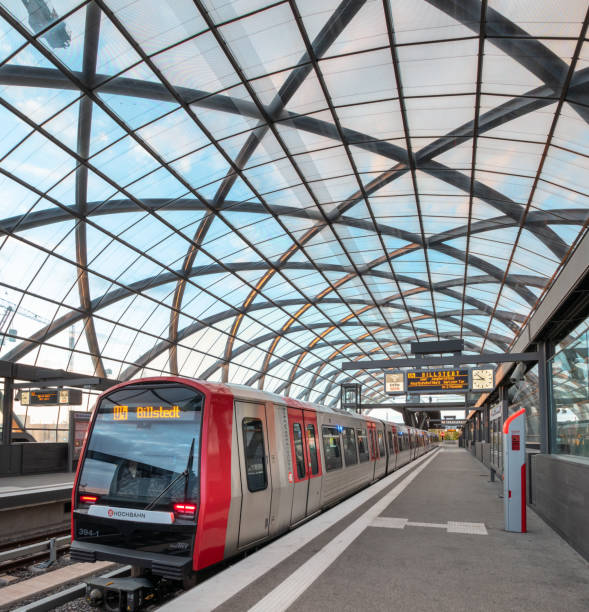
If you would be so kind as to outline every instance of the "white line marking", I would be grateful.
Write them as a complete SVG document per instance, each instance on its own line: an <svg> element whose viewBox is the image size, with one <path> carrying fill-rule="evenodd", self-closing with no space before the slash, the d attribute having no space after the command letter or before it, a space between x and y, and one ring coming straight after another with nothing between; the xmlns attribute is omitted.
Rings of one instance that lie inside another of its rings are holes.
<svg viewBox="0 0 589 612"><path fill-rule="evenodd" d="M312 520L280 538L190 590L158 609L167 612L192 612L197 609L201 612L208 612L218 607L294 553L386 488L406 474L409 470L427 460L431 460L438 452L435 450L413 461L374 484L358 493Z"/></svg>
<svg viewBox="0 0 589 612"><path fill-rule="evenodd" d="M400 518L384 517L380 516L375 518L372 522L370 526L373 527L380 527L398 529L404 529L404 528L408 521L408 519Z"/></svg>
<svg viewBox="0 0 589 612"><path fill-rule="evenodd" d="M249 612L281 612L289 608L309 587L354 541L405 489L427 466L436 455L432 456L411 473L400 483L385 495L368 510L301 566L285 580L251 608Z"/></svg>

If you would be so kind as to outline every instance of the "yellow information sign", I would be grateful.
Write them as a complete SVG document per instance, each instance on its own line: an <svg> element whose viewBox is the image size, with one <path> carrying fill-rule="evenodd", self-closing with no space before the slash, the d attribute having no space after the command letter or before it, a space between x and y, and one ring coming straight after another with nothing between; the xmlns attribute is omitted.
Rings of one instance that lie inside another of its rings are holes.
<svg viewBox="0 0 589 612"><path fill-rule="evenodd" d="M407 372L407 393L428 393L449 392L453 391L457 392L469 390L469 369L455 369L451 370L416 370Z"/></svg>

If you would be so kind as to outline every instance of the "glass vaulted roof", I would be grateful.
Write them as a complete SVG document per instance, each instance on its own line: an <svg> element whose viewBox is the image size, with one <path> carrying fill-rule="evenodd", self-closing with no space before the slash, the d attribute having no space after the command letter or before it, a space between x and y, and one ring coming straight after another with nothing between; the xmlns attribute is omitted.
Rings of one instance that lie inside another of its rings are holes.
<svg viewBox="0 0 589 612"><path fill-rule="evenodd" d="M246 384L323 403L336 401L339 384L351 378L340 366L346 360L407 356L411 341L463 337L468 351L506 351L585 230L588 219L589 77L586 0L373 0L92 0L0 0L0 358L116 378L175 373ZM350 373L375 400L381 398L381 375L360 371Z"/></svg>

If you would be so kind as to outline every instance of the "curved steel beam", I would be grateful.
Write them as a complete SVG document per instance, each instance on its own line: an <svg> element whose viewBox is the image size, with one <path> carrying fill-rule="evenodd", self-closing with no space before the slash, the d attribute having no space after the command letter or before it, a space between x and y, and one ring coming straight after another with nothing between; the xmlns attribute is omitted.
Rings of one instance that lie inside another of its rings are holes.
<svg viewBox="0 0 589 612"><path fill-rule="evenodd" d="M129 379L136 373L156 357L168 349L169 342L167 339L160 342L137 359L134 364L125 369L120 378L123 380ZM206 325L209 325L208 321L215 323L227 318L228 312L220 313L202 321L196 322L189 325L179 331L179 342L199 331ZM302 326L292 326L288 329L288 333L296 333L302 331L325 328L325 323L321 322ZM379 327L381 324L366 322L361 324L353 319L340 323L339 327ZM498 336L489 334L490 341L497 343L497 340L505 345L506 348L511 339L503 336ZM257 337L255 341L258 345L266 341L275 337L276 332L270 332L270 333ZM252 304L251 311L263 308L264 304ZM233 311L228 316L233 316ZM198 376L203 377L202 373Z"/></svg>
<svg viewBox="0 0 589 612"><path fill-rule="evenodd" d="M270 128L270 121L275 121L280 115L313 68L307 53L305 53L278 91L267 110L267 117L262 118L256 127L248 136L236 158L235 163L240 170L244 169L253 154ZM360 9L365 4L365 0L343 0L334 11L313 42L313 51L321 57L347 26ZM213 200L213 205L216 209L226 198L239 175L232 168L219 186ZM203 241L212 223L212 216L204 218L196 232L194 240L197 245ZM273 273L268 271L246 299L243 305L245 309L255 298ZM229 351L243 319L243 315L237 315L227 340L225 353ZM184 287L183 281L178 281L174 297L174 304L180 311ZM172 313L169 332L171 342L178 332L178 317ZM187 253L184 269L189 270L192 266L196 254L192 249ZM170 350L170 362L177 372L177 358L173 343ZM214 32L213 24L209 22L204 8L197 2L198 7ZM225 383L228 379L228 368L224 366L222 379Z"/></svg>
<svg viewBox="0 0 589 612"><path fill-rule="evenodd" d="M177 272L169 272L135 282L126 287L120 287L92 300L89 308L93 313L124 299L147 290L174 282L177 278ZM20 343L5 356L6 360L17 361L40 344L86 317L84 311L76 310L64 315L38 331L27 340ZM462 295L449 289L463 282L459 278L435 284L434 290L459 300ZM189 277L197 277L227 271L216 264L192 268ZM236 264L228 264L228 269L237 271L266 270L264 262L244 262ZM526 277L518 276L513 282L522 283L543 288L543 279L539 277ZM486 314L491 314L491 309L485 303L468 296L465 301ZM313 265L301 262L289 262L284 269L303 270L315 270ZM344 273L349 271L347 267L334 264L321 264L323 271L332 271ZM500 313L503 322L509 326L509 322L520 320L521 316L516 313L508 312ZM398 275L400 282L410 283L425 288L428 284L419 279ZM376 270L368 270L365 274L379 278L390 280L388 272ZM483 284L494 281L489 275L470 278L471 284ZM300 299L290 301L282 301L283 304L294 305L304 304ZM339 303L340 299L331 298L325 299L326 303ZM390 303L390 300L384 306L399 307ZM272 307L271 303L261 303L265 307ZM414 309L415 312L423 312L418 309Z"/></svg>
<svg viewBox="0 0 589 612"><path fill-rule="evenodd" d="M552 51L536 38L532 36L496 10L491 7L487 7L486 34L488 41L500 49L514 60L519 63L558 94L564 84L569 66ZM480 20L481 8L481 0L425 0L430 4L450 16L478 34L477 27ZM589 109L580 108L575 109L585 121L589 123Z"/></svg>
<svg viewBox="0 0 589 612"><path fill-rule="evenodd" d="M307 390L302 396L303 399L308 399L310 392L314 387L322 370L326 367L327 364L334 360L341 358L355 358L359 359L366 355L365 353L349 354L344 355L343 350L349 349L350 344L344 346L342 350L337 350L328 357L327 362L320 363L316 362L318 364ZM480 345L477 345L467 340L464 340L465 349L475 352L480 351ZM377 350L373 349L367 352L373 355ZM453 339L456 336L452 336Z"/></svg>
<svg viewBox="0 0 589 612"><path fill-rule="evenodd" d="M287 389L286 393L288 396L290 386L298 376L304 373L297 374L305 357L311 353L308 351L301 353L295 364L292 367L287 382ZM452 339L456 338L456 334L425 329L416 325L415 331L420 333L424 337L434 335L443 338ZM497 334L491 334L494 338L488 341L493 342L501 349L507 350L508 344L503 340L507 339ZM475 335L480 336L481 328L468 323L463 322L462 327L467 329ZM460 329L460 320L445 314L438 317L454 324ZM394 328L405 329L407 325L407 321L395 323ZM423 316L414 319L415 322L423 320L427 317ZM433 318L435 313L431 313L427 318ZM306 365L304 370L309 370L310 366ZM332 356L327 360L332 361ZM374 353L379 351L370 351Z"/></svg>
<svg viewBox="0 0 589 612"><path fill-rule="evenodd" d="M86 313L84 320L85 333L94 368L94 373L102 379L106 376L91 309L91 296L88 276L87 243L86 225L85 221L80 221L75 228L76 262L78 266L77 284L81 307ZM95 3L87 4L84 39L82 79L84 83L89 84L93 82L96 71L101 17L101 10ZM84 95L81 100L79 106L77 141L77 153L82 159L88 160L90 152L90 141L92 125L92 113L93 101ZM75 180L76 212L84 218L87 213L88 169L86 165L81 164L76 169Z"/></svg>
<svg viewBox="0 0 589 612"><path fill-rule="evenodd" d="M461 189L470 188L469 181L461 173L436 163L430 166L431 159L472 136L472 121L462 126L416 153L416 164L419 169L431 173ZM552 103L550 87L544 86L535 89L482 115L479 120L479 134L515 118ZM74 85L64 76L53 74L56 70L6 66L0 69L0 83L60 87L75 89ZM260 113L255 104L234 99L218 94L211 95L201 91L176 88L187 101L197 105L233 113L241 114L260 119ZM407 171L405 151L389 143L374 141L368 136L345 128L343 134L352 145L380 154L404 165L389 172L389 176L382 176L381 187ZM173 98L163 85L122 78L116 78L105 84L100 91L124 95L130 95L168 101ZM473 194L519 222L521 215L521 206L500 193L475 181ZM299 116L284 112L281 121L296 128L339 140L339 136L336 129L330 124L311 117ZM588 86L589 80L589 68L578 71L574 76L568 92L577 95L580 102L589 103ZM534 233L561 259L567 247L557 235L535 227ZM109 79L105 74L100 78Z"/></svg>
<svg viewBox="0 0 589 612"><path fill-rule="evenodd" d="M0 219L0 232L8 233L19 232L75 219L76 206L68 206L72 213L60 208L51 208ZM537 210L530 212L526 220L526 229L531 225L583 225L589 217L589 208L567 208L550 210ZM172 201L168 198L147 198L141 200L146 209L157 211L205 211L206 207L197 198L182 198ZM91 217L122 213L143 213L134 202L126 198L119 198L106 201L88 202L86 216ZM471 223L471 233L477 233L515 226L517 223L511 216L505 215ZM225 200L219 209L222 213L225 210L255 214L268 214L259 202L242 202ZM271 207L275 215L318 220L321 221L321 216L313 211L282 205L276 205ZM464 225L427 237L426 244L433 249L437 243L466 236L468 226ZM343 215L337 219L336 224L374 231L374 227L371 222ZM405 235L402 231L386 225L377 224L377 230L388 235L401 236Z"/></svg>
<svg viewBox="0 0 589 612"><path fill-rule="evenodd" d="M508 121L548 105L552 103L550 86L541 86L505 104L482 115L479 119L479 134ZM450 133L456 133L461 130L470 136L444 136L415 154L416 167L463 190L465 178L460 172L436 163L431 165L431 158L471 137L472 126L470 122ZM5 66L0 69L0 83L15 85L43 86L76 89L71 81L53 69ZM186 103L260 119L260 112L255 104L217 94L177 87L176 91ZM367 135L345 128L342 135L354 146L370 151L399 162L402 166L393 169L381 177L379 188L408 171L406 152L401 148L386 142L374 141ZM168 90L161 84L120 77L111 80L101 87L101 92L169 101L174 99ZM521 218L522 207L502 194L475 180L473 194L517 221ZM302 130L339 140L337 130L329 123L305 116L300 116L284 111L280 118L280 122ZM573 76L569 90L580 104L589 104L587 84L589 83L589 68L580 70ZM567 247L557 235L539 228L534 230L537 237L561 259ZM108 75L100 75L97 79L109 80ZM465 179L470 189L469 179Z"/></svg>
<svg viewBox="0 0 589 612"><path fill-rule="evenodd" d="M342 359L351 359L355 357L364 358L372 357L379 352L383 352L380 347L376 347L370 351L363 353L344 353L351 343L343 341L344 345L342 349L334 351L334 353L327 358L328 363ZM286 393L288 396L290 385L298 378L304 374L303 372L297 372L299 363L294 365L288 380L283 383L277 392L287 389ZM309 372L319 368L326 363L324 361L316 361L304 367ZM416 331L420 333L420 338L431 337L433 331L417 327ZM299 355L299 351L293 351L281 356L281 360L286 360L291 359ZM479 350L480 347L468 341L464 341L466 350ZM257 373L245 382L246 386L252 386L261 374ZM451 339L455 339L457 335L441 331L438 335L442 338ZM279 366L278 359L272 363L269 372L274 367ZM407 329L407 321L402 324L397 326L403 330ZM370 342L370 339L360 339L359 342ZM461 310L456 313L461 315ZM312 390L313 386L311 383L310 387ZM336 341L331 344L338 344ZM394 343L386 346L393 346Z"/></svg>
<svg viewBox="0 0 589 612"><path fill-rule="evenodd" d="M340 235L332 229L330 216L324 210L303 173L298 162L292 154L283 137L274 124L285 105L282 98L292 95L288 89L281 88L270 107L262 104L256 91L247 78L227 42L221 35L200 0L194 0L223 53L242 83L248 94L263 115L263 119L287 158L298 179L304 187L311 200L324 217L324 221L332 231L333 237L353 268L357 271L357 266ZM312 43L301 23L301 18L295 4L289 4L295 18L295 22L305 46L306 52L295 71L314 71L324 96L330 106L329 96L317 64L318 58L324 54L335 39L332 31L343 29L363 3L343 0L331 15L318 37ZM251 304L279 270L281 265L292 257L296 252L302 251L304 256L313 260L307 253L305 247L318 232L311 228L300 238L294 235L282 223L275 215L275 219L292 241L292 245L284 252L278 261L278 266L269 266L268 270L259 280L255 288L249 294L241 306L246 313ZM243 320L243 315L239 314L236 318L228 335L224 353L226 358L231 352ZM365 281L361 274L357 273L358 280L376 304L376 300L369 285ZM340 297L337 286L331 283L328 277L322 278L329 288L326 292L334 291ZM362 199L366 199L366 193L361 180L355 171ZM222 380L228 381L228 365L224 365ZM291 325L303 311L300 311L291 317L287 325ZM347 144L337 126L340 139L347 151ZM278 335L270 351L271 353L280 340ZM318 46L317 41L323 34L324 44ZM349 162L354 168L354 163L348 151ZM333 321L322 312L323 316L333 325ZM381 319L386 323L386 317L380 312ZM334 124L339 124L333 112ZM241 153L249 156L248 152L242 149ZM386 252L383 242L380 240L384 252ZM394 277L394 271L391 265L391 272ZM347 11L344 18L343 11ZM287 78L286 85L290 84ZM317 226L322 229L322 224Z"/></svg>
<svg viewBox="0 0 589 612"><path fill-rule="evenodd" d="M389 330L377 322L366 322L361 324L357 321L351 320L339 321L339 326L369 326L378 328L374 333ZM224 359L220 359L199 374L199 378L208 379L219 369L223 366ZM501 349L506 350L511 339L498 334L489 334L489 339ZM248 382L254 382L269 372L272 367L276 367L279 361L283 361L285 357L281 356L268 367L252 377ZM230 362L253 347L246 345L242 345L233 351L230 357ZM271 333L256 337L252 342L258 345L274 338L275 334ZM304 352L297 348L293 355L305 355L309 353L311 348L316 348L322 345L318 342ZM481 335L482 329L470 324L468 328L473 334L485 338ZM407 321L392 323L393 328L407 330ZM286 336L290 333L301 331L303 327L291 327L281 335ZM416 328L416 330L431 337L437 333L432 330ZM444 317L444 320L448 320L459 327L460 323L450 317ZM326 327L324 323L310 324L312 328ZM455 338L455 336L440 332L440 336ZM410 342L409 337L400 341L404 343ZM344 343L356 343L346 339ZM359 338L364 341L366 334ZM371 337L366 340L374 342ZM330 344L337 344L333 340ZM429 313L432 318L433 314Z"/></svg>

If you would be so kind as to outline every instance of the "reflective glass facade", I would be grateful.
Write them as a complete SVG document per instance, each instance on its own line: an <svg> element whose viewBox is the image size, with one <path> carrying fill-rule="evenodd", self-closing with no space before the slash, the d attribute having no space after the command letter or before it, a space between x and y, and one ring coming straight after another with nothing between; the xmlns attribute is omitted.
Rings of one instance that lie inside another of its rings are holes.
<svg viewBox="0 0 589 612"><path fill-rule="evenodd" d="M552 386L552 452L559 454L589 458L589 321L587 319L558 349L551 362Z"/></svg>
<svg viewBox="0 0 589 612"><path fill-rule="evenodd" d="M327 404L336 403L341 382L359 382L372 402L383 398L380 374L342 371L342 360L407 356L411 341L463 337L468 352L505 351L585 230L588 215L589 88L586 1L364 0L289 1L237 0L0 0L0 358L118 379L173 373L245 384Z"/></svg>

